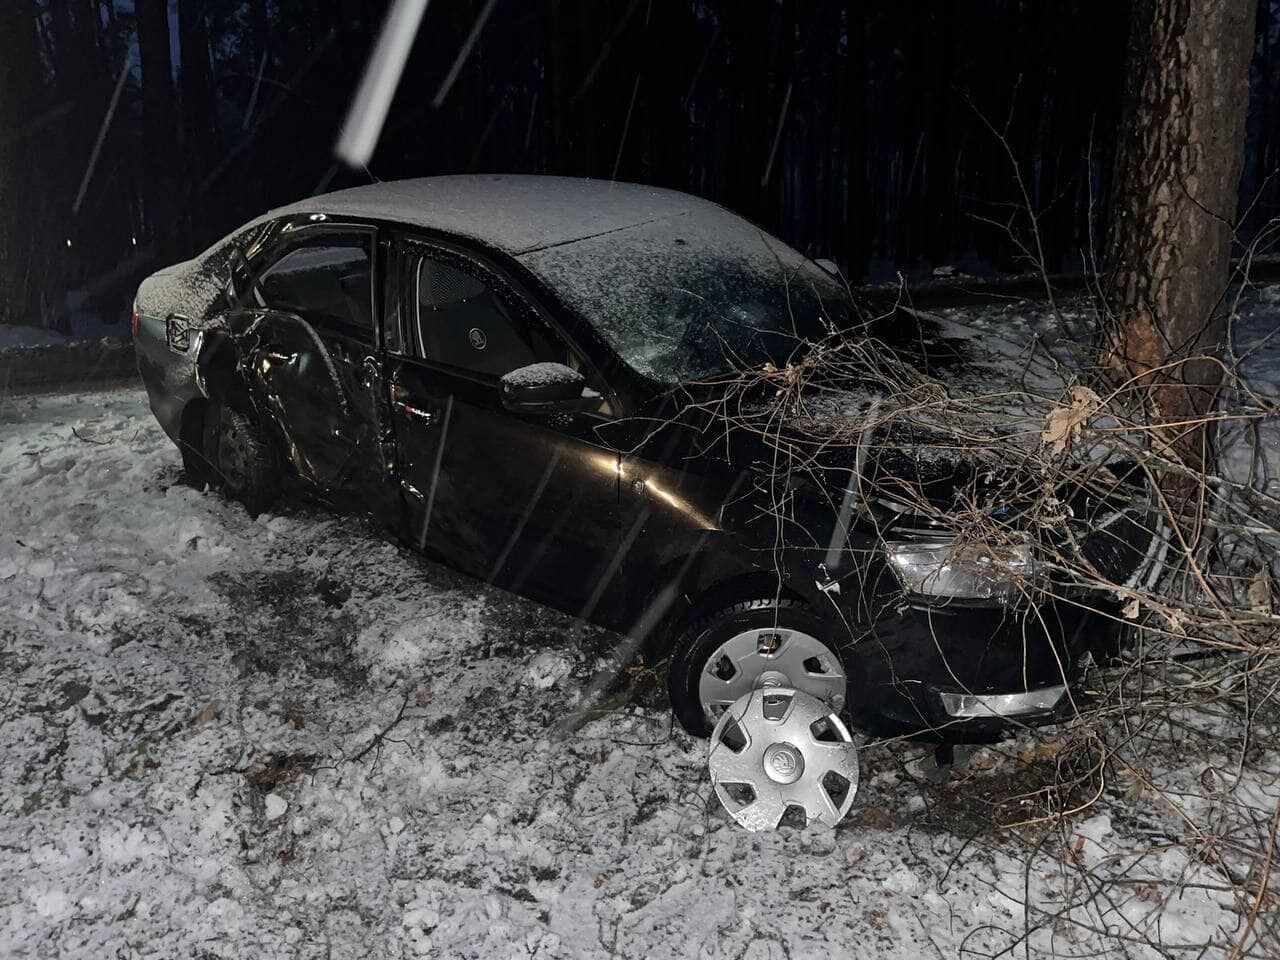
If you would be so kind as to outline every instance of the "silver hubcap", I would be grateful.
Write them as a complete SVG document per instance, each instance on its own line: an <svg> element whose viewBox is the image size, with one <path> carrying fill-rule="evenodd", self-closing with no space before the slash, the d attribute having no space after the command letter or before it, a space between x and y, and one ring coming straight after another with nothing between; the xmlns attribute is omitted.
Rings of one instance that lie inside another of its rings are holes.
<svg viewBox="0 0 1280 960"><path fill-rule="evenodd" d="M859 767L857 752L848 729L827 704L801 691L762 687L743 696L723 713L711 737L708 760L713 786L723 806L738 823L752 831L775 829L790 807L802 810L806 822L820 821L833 827L850 810L858 787Z"/></svg>
<svg viewBox="0 0 1280 960"><path fill-rule="evenodd" d="M803 632L780 627L745 631L732 637L715 650L707 662L699 681L699 697L705 714L711 723L715 723L728 706L753 690L764 687L788 688L804 692L825 702L838 711L844 706L847 680L839 657L821 641Z"/></svg>

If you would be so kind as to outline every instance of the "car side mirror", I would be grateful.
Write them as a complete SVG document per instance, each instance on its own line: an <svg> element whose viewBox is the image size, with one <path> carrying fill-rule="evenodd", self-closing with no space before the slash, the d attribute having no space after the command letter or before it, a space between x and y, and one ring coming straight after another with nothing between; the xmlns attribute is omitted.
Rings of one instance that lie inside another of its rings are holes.
<svg viewBox="0 0 1280 960"><path fill-rule="evenodd" d="M501 397L505 408L514 412L531 413L585 412L598 409L602 401L601 395L588 387L582 374L563 364L550 362L540 362L521 367L509 372L500 378Z"/></svg>

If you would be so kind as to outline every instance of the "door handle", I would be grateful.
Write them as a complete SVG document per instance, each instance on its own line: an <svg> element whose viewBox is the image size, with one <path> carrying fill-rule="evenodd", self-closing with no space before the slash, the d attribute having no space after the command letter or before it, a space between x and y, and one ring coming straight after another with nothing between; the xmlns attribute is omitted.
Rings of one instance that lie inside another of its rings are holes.
<svg viewBox="0 0 1280 960"><path fill-rule="evenodd" d="M392 403L393 409L415 418L426 424L430 424L434 419L434 415L431 411L420 408L404 401L397 400Z"/></svg>

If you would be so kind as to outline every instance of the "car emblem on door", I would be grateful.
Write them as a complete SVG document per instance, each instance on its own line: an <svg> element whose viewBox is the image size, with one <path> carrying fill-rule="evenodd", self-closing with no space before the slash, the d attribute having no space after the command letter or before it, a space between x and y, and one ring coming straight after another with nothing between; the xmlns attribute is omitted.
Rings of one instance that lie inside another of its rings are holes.
<svg viewBox="0 0 1280 960"><path fill-rule="evenodd" d="M487 345L487 335L479 328L471 328L468 335L469 341L472 347L477 350L483 350Z"/></svg>

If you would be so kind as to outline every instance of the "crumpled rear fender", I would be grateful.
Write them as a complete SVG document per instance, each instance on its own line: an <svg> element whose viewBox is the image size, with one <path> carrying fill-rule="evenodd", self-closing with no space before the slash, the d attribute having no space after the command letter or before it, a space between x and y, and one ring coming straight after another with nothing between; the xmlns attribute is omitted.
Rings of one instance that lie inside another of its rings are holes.
<svg viewBox="0 0 1280 960"><path fill-rule="evenodd" d="M256 409L246 361L253 346L252 324L221 318L193 336L195 355L194 374L197 387L203 397L224 402L239 409L252 411Z"/></svg>

